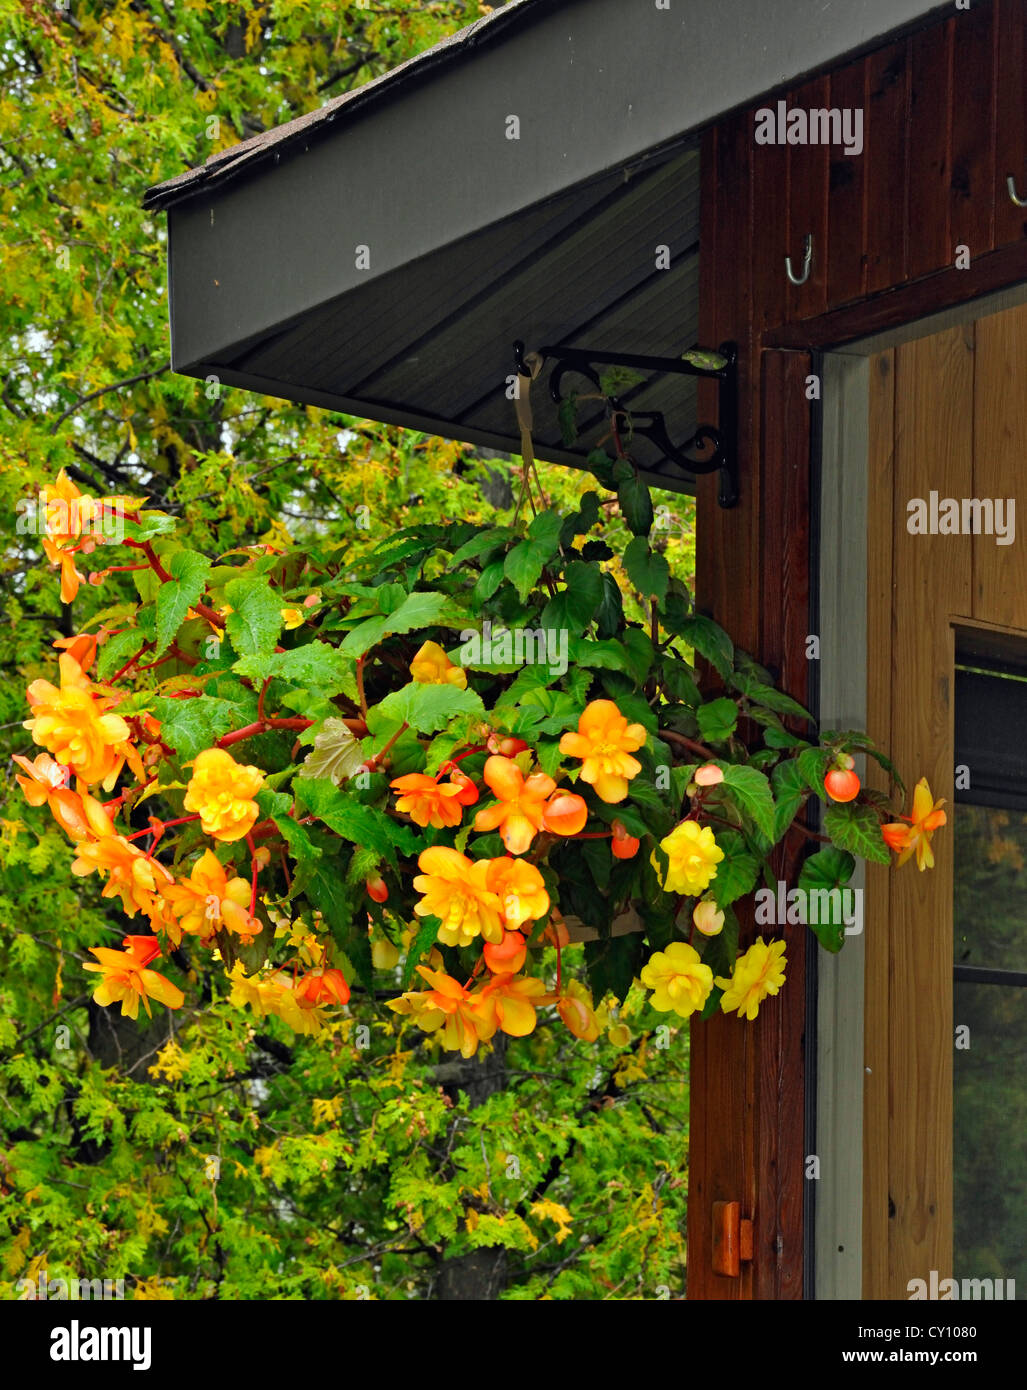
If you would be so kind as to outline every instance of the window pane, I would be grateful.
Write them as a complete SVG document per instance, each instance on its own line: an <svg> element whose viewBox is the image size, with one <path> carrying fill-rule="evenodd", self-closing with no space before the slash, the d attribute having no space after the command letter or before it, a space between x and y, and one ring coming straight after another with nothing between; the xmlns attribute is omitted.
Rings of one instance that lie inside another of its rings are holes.
<svg viewBox="0 0 1027 1390"><path fill-rule="evenodd" d="M1015 1279L1017 1298L1027 1298L1027 988L960 983L955 985L955 1024L969 1028L969 1050L957 1048L954 1055L954 1275L958 1278Z"/></svg>
<svg viewBox="0 0 1027 1390"><path fill-rule="evenodd" d="M954 964L1027 972L1027 812L971 805L961 800L952 813L955 851L954 910Z"/></svg>

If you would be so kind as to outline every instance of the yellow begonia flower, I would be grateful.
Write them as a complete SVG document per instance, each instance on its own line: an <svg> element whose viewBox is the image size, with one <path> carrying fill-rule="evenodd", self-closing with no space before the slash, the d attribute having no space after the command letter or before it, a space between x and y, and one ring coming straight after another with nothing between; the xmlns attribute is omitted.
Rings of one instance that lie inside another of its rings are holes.
<svg viewBox="0 0 1027 1390"><path fill-rule="evenodd" d="M260 932L260 923L250 918L248 910L251 898L251 884L237 876L229 879L224 868L209 848L192 868L190 878L162 887L162 894L168 901L172 915L164 921L173 944L179 944L183 933L199 936L205 943L221 928L234 932L245 939Z"/></svg>
<svg viewBox="0 0 1027 1390"><path fill-rule="evenodd" d="M228 750L213 748L200 752L193 764L193 774L188 784L184 804L186 811L199 812L203 832L227 843L241 839L252 829L258 815L257 803L252 799L262 786L264 774L258 767L237 764Z"/></svg>
<svg viewBox="0 0 1027 1390"><path fill-rule="evenodd" d="M586 1042L593 1042L599 1037L600 1025L596 1017L591 994L585 986L576 980L569 980L557 1005L557 1011L562 1021L573 1035Z"/></svg>
<svg viewBox="0 0 1027 1390"><path fill-rule="evenodd" d="M640 980L645 987L654 991L650 1002L657 1011L666 1012L673 1011L683 1018L703 1008L713 988L713 975L710 967L703 964L694 948L683 942L673 942L663 951L655 952L640 972Z"/></svg>
<svg viewBox="0 0 1027 1390"><path fill-rule="evenodd" d="M436 845L421 852L417 863L422 872L413 879L413 887L424 896L413 908L417 916L433 915L441 921L438 938L445 946L470 945L479 934L487 940L499 941L503 935L500 898L488 888L487 878L490 864L487 860L472 861L454 849Z"/></svg>
<svg viewBox="0 0 1027 1390"><path fill-rule="evenodd" d="M511 930L520 928L524 924L542 918L550 908L550 900L541 874L536 866L522 859L502 857L489 861L487 880L488 889L497 895L506 928ZM498 937L485 939L502 940L501 932Z"/></svg>
<svg viewBox="0 0 1027 1390"><path fill-rule="evenodd" d="M126 760L140 781L145 777L140 757L130 742L131 730L123 718L109 711L117 702L104 687L94 686L73 656L64 652L59 659L61 685L59 689L44 679L33 681L26 692L33 717L24 722L34 741L49 752L88 786L100 781L107 790L112 788Z"/></svg>
<svg viewBox="0 0 1027 1390"><path fill-rule="evenodd" d="M120 1001L122 1005L122 1014L134 1019L138 1016L138 1006L141 999L150 1017L149 999L153 998L173 1009L181 1006L184 1001L182 991L159 973L148 968L150 961L160 953L157 940L136 936L126 936L123 942L129 949L123 952L101 947L89 948L99 963L86 963L83 968L103 975L93 995L94 1002L104 1006Z"/></svg>
<svg viewBox="0 0 1027 1390"><path fill-rule="evenodd" d="M756 1019L760 1003L769 995L776 995L785 981L786 943L782 940L765 943L761 936L736 963L730 980L717 977L714 983L725 991L720 1002L723 1012L728 1013L736 1010L738 1018L744 1016L750 1021Z"/></svg>
<svg viewBox="0 0 1027 1390"><path fill-rule="evenodd" d="M498 1026L495 1006L482 1008L479 995L472 996L464 986L441 971L434 971L424 966L417 966L418 973L434 988L428 991L409 991L397 999L389 1001L387 1007L400 1014L408 1015L425 1032L442 1031L441 1043L447 1050L458 1051L466 1058L474 1056L480 1041L489 1041Z"/></svg>
<svg viewBox="0 0 1027 1390"><path fill-rule="evenodd" d="M580 717L577 732L563 734L559 746L562 753L582 759L581 779L592 786L600 799L609 804L618 803L626 798L629 788L628 783L641 769L641 764L631 754L645 745L647 734L641 724L630 724L611 700L595 700L588 704Z"/></svg>
<svg viewBox="0 0 1027 1390"><path fill-rule="evenodd" d="M692 896L702 893L716 875L716 865L725 857L709 827L700 827L695 821L685 820L660 842L660 848L668 855L669 867L666 880L661 879L663 891ZM652 861L659 876L660 867L654 854Z"/></svg>
<svg viewBox="0 0 1027 1390"><path fill-rule="evenodd" d="M931 838L934 831L947 822L946 813L942 810L944 799L935 801L926 778L921 778L917 784L914 793L912 817L882 826L882 834L888 846L899 854L897 865L902 866L915 852L919 871L934 867L934 858L931 846Z"/></svg>
<svg viewBox="0 0 1027 1390"><path fill-rule="evenodd" d="M280 610L284 625L287 630L292 630L302 625L306 619L306 615L302 609L287 607Z"/></svg>
<svg viewBox="0 0 1027 1390"><path fill-rule="evenodd" d="M94 840L82 840L77 845L77 857L72 861L71 870L75 876L84 877L96 872L107 880L102 892L104 898L120 896L126 915L133 916L140 910L152 919L159 919L161 909L158 882L171 881L171 875L156 861L145 856L142 852L120 835L104 835Z"/></svg>
<svg viewBox="0 0 1027 1390"><path fill-rule="evenodd" d="M467 687L467 674L463 668L452 663L442 647L433 642L425 642L410 663L410 672L414 682L429 684L448 684L463 689Z"/></svg>

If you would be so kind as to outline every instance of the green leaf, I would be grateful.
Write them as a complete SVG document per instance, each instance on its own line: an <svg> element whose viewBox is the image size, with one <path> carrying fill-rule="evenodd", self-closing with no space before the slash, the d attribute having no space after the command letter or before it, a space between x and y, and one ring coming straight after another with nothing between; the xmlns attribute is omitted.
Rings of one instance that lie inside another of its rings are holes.
<svg viewBox="0 0 1027 1390"><path fill-rule="evenodd" d="M726 856L716 867L716 874L710 885L710 891L719 908L723 908L752 891L757 881L758 865L755 856L748 850L743 836L736 831L718 829L716 833L717 843Z"/></svg>
<svg viewBox="0 0 1027 1390"><path fill-rule="evenodd" d="M654 516L650 490L643 480L636 475L621 482L618 487L618 500L622 514L628 527L636 537L647 537L652 527Z"/></svg>
<svg viewBox="0 0 1027 1390"><path fill-rule="evenodd" d="M701 705L696 709L696 716L701 735L706 742L723 742L730 738L737 726L738 710L734 701L726 697L722 697L707 704Z"/></svg>
<svg viewBox="0 0 1027 1390"><path fill-rule="evenodd" d="M375 984L370 944L364 913L358 913L355 923L356 895L344 882L337 865L313 864L305 874L303 890L310 902L320 911L331 930L333 938L356 970L361 982L373 999Z"/></svg>
<svg viewBox="0 0 1027 1390"><path fill-rule="evenodd" d="M366 619L348 633L338 650L345 655L357 657L363 655L379 643L385 636L407 632L419 628L437 626L461 628L467 617L455 609L451 599L444 592L414 592L393 612Z"/></svg>
<svg viewBox="0 0 1027 1390"><path fill-rule="evenodd" d="M212 561L197 552L180 549L171 558L168 567L173 579L160 585L156 597L156 626L157 644L154 654L155 659L161 656L174 639L190 607L198 601L204 589Z"/></svg>
<svg viewBox="0 0 1027 1390"><path fill-rule="evenodd" d="M844 942L844 896L840 891L834 896L823 897L822 894L842 889L849 883L855 868L855 861L850 853L834 848L825 848L806 859L799 873L798 886L807 896L807 910L802 914L822 946L834 953L840 950ZM809 897L813 892L819 894L815 900Z"/></svg>
<svg viewBox="0 0 1027 1390"><path fill-rule="evenodd" d="M515 587L523 604L538 583L545 565L557 552L563 520L559 513L549 510L536 515L529 527L528 538L509 551L505 559L503 570L505 576Z"/></svg>
<svg viewBox="0 0 1027 1390"><path fill-rule="evenodd" d="M623 556L624 567L632 584L645 597L655 598L658 603L662 603L666 596L670 575L668 563L664 556L651 550L645 537L636 535L625 549Z"/></svg>
<svg viewBox="0 0 1027 1390"><path fill-rule="evenodd" d="M799 768L806 785L818 796L821 801L826 803L827 797L824 788L824 780L827 767L832 758L831 751L817 747L803 750L797 758Z"/></svg>
<svg viewBox="0 0 1027 1390"><path fill-rule="evenodd" d="M266 577L245 576L230 581L225 587L225 598L233 610L227 617L227 631L236 652L243 656L270 654L278 641L283 625L281 596L271 587Z"/></svg>
<svg viewBox="0 0 1027 1390"><path fill-rule="evenodd" d="M730 684L754 703L777 713L794 715L812 723L812 716L804 707L791 697L772 686L762 683L746 672L735 671L730 678Z"/></svg>
<svg viewBox="0 0 1027 1390"><path fill-rule="evenodd" d="M776 802L774 836L775 842L780 839L791 824L807 793L807 785L795 758L790 758L778 764L771 773L771 783Z"/></svg>
<svg viewBox="0 0 1027 1390"><path fill-rule="evenodd" d="M870 861L885 864L890 863L890 854L882 836L879 818L871 807L854 802L831 806L824 816L824 828L834 844L839 848L861 856Z"/></svg>
<svg viewBox="0 0 1027 1390"><path fill-rule="evenodd" d="M321 779L297 779L294 784L297 803L339 835L352 842L374 850L393 867L397 867L393 829L388 817L374 808L364 805L329 781Z"/></svg>
<svg viewBox="0 0 1027 1390"><path fill-rule="evenodd" d="M681 355L681 360L706 371L719 371L728 365L728 359L720 353L695 348L687 351Z"/></svg>
<svg viewBox="0 0 1027 1390"><path fill-rule="evenodd" d="M483 570L476 583L473 592L473 599L478 604L483 603L493 596L504 580L504 560L497 560L489 565Z"/></svg>
<svg viewBox="0 0 1027 1390"><path fill-rule="evenodd" d="M286 814L271 816L276 826L286 841L292 858L299 863L308 862L321 857L322 851L313 842L307 830L293 818Z"/></svg>
<svg viewBox="0 0 1027 1390"><path fill-rule="evenodd" d="M205 696L184 699L173 699L169 697L157 697L153 712L162 725L161 736L166 744L175 749L181 762L190 762L201 752L213 746L221 736L229 731L235 721L237 706L229 701Z"/></svg>
<svg viewBox="0 0 1027 1390"><path fill-rule="evenodd" d="M563 576L567 586L548 602L540 617L540 626L549 631L564 631L577 636L591 621L600 603L603 593L603 576L598 564L579 561L573 561L566 566Z"/></svg>
<svg viewBox="0 0 1027 1390"><path fill-rule="evenodd" d="M594 449L587 455L586 462L587 468L605 488L612 490L615 485L613 477L613 461L603 449Z"/></svg>
<svg viewBox="0 0 1027 1390"><path fill-rule="evenodd" d="M123 520L124 537L129 540L143 541L170 534L176 530L178 523L174 517L158 512L142 512L139 521Z"/></svg>
<svg viewBox="0 0 1027 1390"><path fill-rule="evenodd" d="M727 634L711 619L703 615L694 614L685 618L679 626L679 635L713 666L720 676L726 680L730 677L734 652L734 646Z"/></svg>
<svg viewBox="0 0 1027 1390"><path fill-rule="evenodd" d="M312 748L304 760L298 774L299 779L315 780L320 779L330 781L337 786L352 777L365 761L359 742L341 718L328 718L324 723L320 731L315 735Z"/></svg>
<svg viewBox="0 0 1027 1390"><path fill-rule="evenodd" d="M111 676L125 665L130 657L138 653L146 640L145 635L139 628L125 628L108 639L99 650L97 665L97 679L102 682Z"/></svg>
<svg viewBox="0 0 1027 1390"><path fill-rule="evenodd" d="M558 421L560 429L562 442L565 447L570 447L576 442L578 435L576 420L577 402L577 393L571 392L568 397L561 401L558 410Z"/></svg>
<svg viewBox="0 0 1027 1390"><path fill-rule="evenodd" d="M738 955L739 921L731 905L726 905L722 907L726 922L721 932L715 936L708 939L701 952L702 962L712 969L715 977L730 978ZM714 987L719 999L722 992L718 987ZM702 1017L708 1017L704 1010Z"/></svg>
<svg viewBox="0 0 1027 1390"><path fill-rule="evenodd" d="M406 723L413 730L423 733L432 733L441 730L454 718L460 715L484 717L485 711L481 698L475 691L448 685L411 682L386 697L376 708L377 714L399 724Z"/></svg>
<svg viewBox="0 0 1027 1390"><path fill-rule="evenodd" d="M441 923L440 919L430 914L420 919L420 926L407 954L401 980L401 987L404 991L409 988L417 966L435 944Z"/></svg>
<svg viewBox="0 0 1027 1390"><path fill-rule="evenodd" d="M602 572L602 597L595 615L598 636L603 639L618 636L623 624L623 598L621 590L612 574Z"/></svg>
<svg viewBox="0 0 1027 1390"><path fill-rule="evenodd" d="M775 806L769 782L766 776L754 768L742 765L719 763L724 773L724 786L729 789L737 805L750 816L759 831L770 841L774 841L775 815Z"/></svg>
<svg viewBox="0 0 1027 1390"><path fill-rule="evenodd" d="M337 649L322 641L316 639L294 649L263 656L243 656L232 668L237 672L252 679L262 680L269 676L291 681L306 687L313 687L323 694L333 694L349 685L355 664Z"/></svg>
<svg viewBox="0 0 1027 1390"><path fill-rule="evenodd" d="M448 566L448 570L453 570L470 559L476 558L494 549L512 539L517 534L512 528L499 526L488 528L468 540L453 553Z"/></svg>

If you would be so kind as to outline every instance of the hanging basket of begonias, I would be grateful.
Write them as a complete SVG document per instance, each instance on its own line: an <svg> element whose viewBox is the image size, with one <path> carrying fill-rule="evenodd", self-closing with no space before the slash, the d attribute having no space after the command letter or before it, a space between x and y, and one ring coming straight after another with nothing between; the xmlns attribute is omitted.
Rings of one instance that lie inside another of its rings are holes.
<svg viewBox="0 0 1027 1390"><path fill-rule="evenodd" d="M846 939L846 894L858 857L932 865L931 836L946 814L922 780L904 817L859 783L853 758L864 753L891 767L864 733L816 731L806 711L694 604L654 539L651 496L630 459L592 453L598 483L615 497L629 537L618 554L596 532L606 511L594 490L567 516L547 506L530 467L512 523L483 530L465 521L408 527L356 562L332 543L251 547L214 559L181 546L173 519L132 498L85 499L63 473L42 499L46 554L61 570L61 598L73 599L87 552L104 554L92 583L129 569L138 597L100 612L90 631L59 640L58 671L29 685L27 729L41 752L17 758L27 801L48 807L75 847L74 874L97 879L129 933L94 951L95 1000L129 1015L220 993L260 1018L275 1014L298 1032L316 1033L358 988L466 1057L499 1034L528 1035L545 1014L592 1042L637 979L655 1010L685 1018L723 1011L749 1020L787 981L787 931L810 929L830 952ZM788 914L755 911L760 936L740 952L737 906L757 893L779 901L772 851L805 818L810 797L825 804L822 833L804 829L810 851L786 896Z"/></svg>

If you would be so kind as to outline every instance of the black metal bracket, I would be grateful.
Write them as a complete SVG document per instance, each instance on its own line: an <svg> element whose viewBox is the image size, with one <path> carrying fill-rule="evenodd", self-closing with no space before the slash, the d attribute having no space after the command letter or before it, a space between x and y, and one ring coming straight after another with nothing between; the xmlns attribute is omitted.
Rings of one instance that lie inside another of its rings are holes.
<svg viewBox="0 0 1027 1390"><path fill-rule="evenodd" d="M563 403L562 384L566 372L574 372L586 378L601 392L601 382L594 366L617 366L652 374L671 373L719 381L719 426L700 425L693 436L676 447L668 436L662 412L632 412L615 397L609 397L612 410L629 414L633 432L651 440L671 462L696 475L720 472L718 502L723 509L733 507L739 499L737 443L737 346L731 342L722 344L716 354L695 351L680 358L661 358L642 355L601 352L562 346L545 346L535 349L543 359L556 359L549 381L550 396L557 405ZM513 343L516 368L520 375L531 376L524 364L524 342ZM686 451L696 449L712 451L705 457L693 458ZM703 359L724 359L722 364Z"/></svg>

